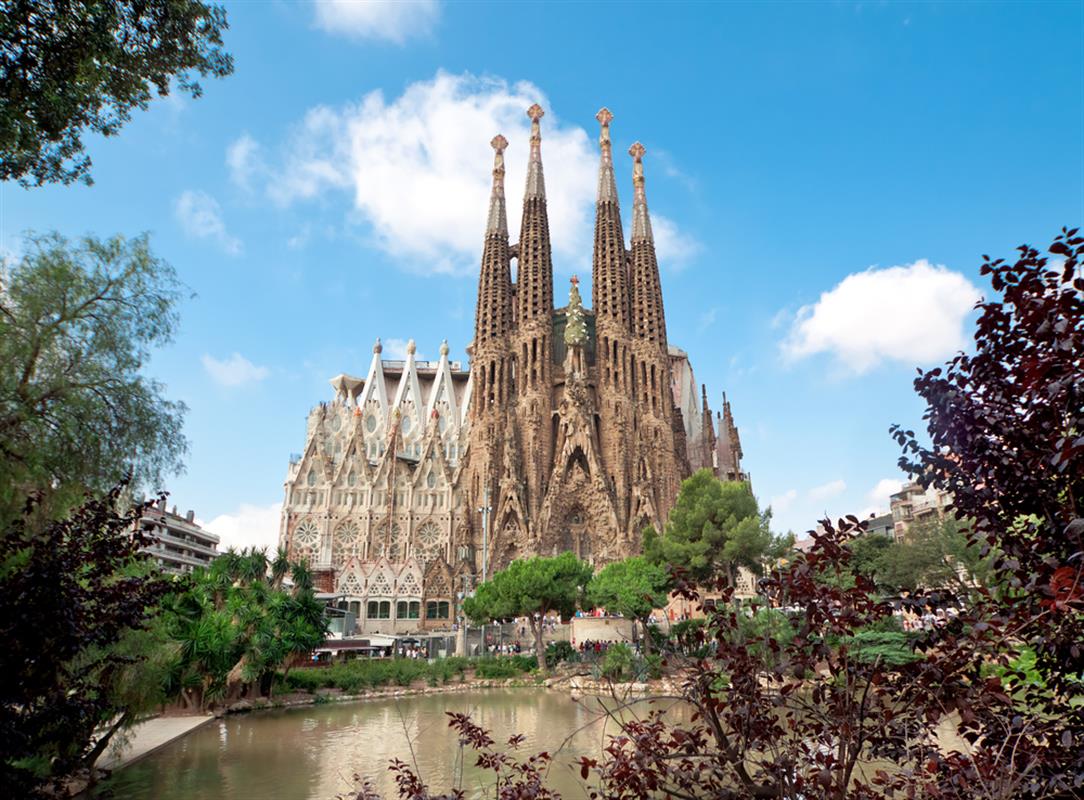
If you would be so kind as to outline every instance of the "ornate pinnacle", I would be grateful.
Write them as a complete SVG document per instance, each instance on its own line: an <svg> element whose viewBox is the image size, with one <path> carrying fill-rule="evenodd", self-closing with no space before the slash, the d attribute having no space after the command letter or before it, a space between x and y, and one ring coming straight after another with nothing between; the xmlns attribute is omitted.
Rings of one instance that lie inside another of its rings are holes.
<svg viewBox="0 0 1084 800"><path fill-rule="evenodd" d="M440 345L440 352L439 350L441 356L447 356L449 352L449 347L448 343L445 338Z"/></svg>
<svg viewBox="0 0 1084 800"><path fill-rule="evenodd" d="M545 193L544 180L542 176L541 153L541 137L539 120L543 117L545 112L539 104L535 103L526 112L531 121L530 153L529 160L526 193L526 197L544 197Z"/></svg>
<svg viewBox="0 0 1084 800"><path fill-rule="evenodd" d="M653 239L647 207L643 166L643 157L647 150L638 140L629 149L629 155L634 159L633 172L634 194L633 223L632 239Z"/></svg>
<svg viewBox="0 0 1084 800"><path fill-rule="evenodd" d="M617 199L616 185L612 162L612 146L609 125L615 116L606 108L604 107L595 115L601 126L599 140L601 157L600 162L597 198L598 202L611 201L616 203Z"/></svg>
<svg viewBox="0 0 1084 800"><path fill-rule="evenodd" d="M380 338L378 337L375 342L373 348L373 354L380 354L382 351L382 346Z"/></svg>
<svg viewBox="0 0 1084 800"><path fill-rule="evenodd" d="M503 153L509 143L503 135L499 134L492 139L490 143L495 152L494 158L493 181L487 225L487 234L497 233L507 235L507 227L504 196L504 182L505 170Z"/></svg>
<svg viewBox="0 0 1084 800"><path fill-rule="evenodd" d="M599 142L604 152L608 154L611 146L609 129L610 123L615 116L606 108L604 107L596 114L596 118L599 122L601 127Z"/></svg>
<svg viewBox="0 0 1084 800"><path fill-rule="evenodd" d="M505 171L503 154L508 145L507 139L503 135L499 134L492 139L490 143L495 152L493 173L494 179L494 185L496 186L499 180L503 187L503 178Z"/></svg>

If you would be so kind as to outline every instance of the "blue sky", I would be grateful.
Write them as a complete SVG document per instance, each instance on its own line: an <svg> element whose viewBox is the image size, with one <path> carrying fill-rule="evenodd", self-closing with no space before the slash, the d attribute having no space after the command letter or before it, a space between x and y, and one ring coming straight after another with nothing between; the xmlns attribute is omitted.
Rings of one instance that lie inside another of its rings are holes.
<svg viewBox="0 0 1084 800"><path fill-rule="evenodd" d="M970 339L970 305L986 287L976 271L982 253L1008 256L1020 242L1047 243L1060 226L1084 223L1084 3L783 3L532 5L533 4L227 3L235 75L205 84L205 97L160 99L111 140L90 140L96 185L31 190L0 184L0 248L17 255L21 231L55 228L68 235L150 232L155 250L174 265L192 292L176 344L156 354L151 371L188 405L189 469L166 488L233 543L274 542L287 457L303 447L305 414L331 393L326 379L342 371L363 375L378 335L390 354L414 337L421 356L435 356L443 337L460 359L471 334L493 134L508 136L510 222L515 238L527 150L525 108L537 99L547 110L542 131L559 298L574 271L588 278L598 107L611 108L616 154L643 141L648 195L659 245L669 338L688 352L716 407L724 389L732 403L756 493L775 508L778 529L806 530L824 512L836 515L879 507L899 474L889 424L921 425L922 406L910 388L915 366L941 363ZM617 159L623 210L631 210L631 163Z"/></svg>

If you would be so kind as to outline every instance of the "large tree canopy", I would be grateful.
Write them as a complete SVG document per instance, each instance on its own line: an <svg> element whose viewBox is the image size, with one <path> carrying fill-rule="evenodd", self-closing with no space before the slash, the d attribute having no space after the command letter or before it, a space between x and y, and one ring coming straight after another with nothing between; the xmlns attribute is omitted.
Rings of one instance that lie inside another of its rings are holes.
<svg viewBox="0 0 1084 800"><path fill-rule="evenodd" d="M224 9L196 0L4 0L0 17L0 180L18 180L25 186L81 180L90 184L90 158L85 154L82 138L85 131L112 136L129 120L133 108L146 109L154 93L167 95L175 78L179 89L197 97L202 90L191 74L219 77L232 73L233 59L222 50L222 32L228 27Z"/></svg>
<svg viewBox="0 0 1084 800"><path fill-rule="evenodd" d="M0 517L12 518L27 491L46 489L61 502L81 495L84 490L102 491L133 470L136 484L156 484L165 473L179 471L186 444L181 429L185 407L164 398L162 385L142 375L152 347L169 342L174 334L181 288L170 265L151 254L147 236L101 240L90 237L74 243L56 234L27 238L25 256L0 272Z"/></svg>
<svg viewBox="0 0 1084 800"><path fill-rule="evenodd" d="M554 557L535 556L529 559L513 561L508 567L477 587L475 594L464 601L464 611L475 623L482 624L492 620L523 616L527 618L533 632L540 669L546 669L545 654L542 644L542 620L546 614L555 611L564 617L572 614L583 596L592 575L592 566L580 560L570 551Z"/></svg>
<svg viewBox="0 0 1084 800"><path fill-rule="evenodd" d="M650 652L650 632L648 628L648 618L654 610L664 608L668 599L669 575L663 567L649 561L644 556L636 556L606 565L588 584L587 596L590 603L629 618L639 621L643 627L645 652Z"/></svg>
<svg viewBox="0 0 1084 800"><path fill-rule="evenodd" d="M770 515L759 511L756 499L747 483L719 481L708 469L702 469L683 482L676 504L671 512L664 533L660 537L652 528L645 531L644 554L654 563L682 568L693 580L705 580L721 569L734 582L738 566L743 566L756 573L760 573L762 559L773 548L773 538L769 528Z"/></svg>

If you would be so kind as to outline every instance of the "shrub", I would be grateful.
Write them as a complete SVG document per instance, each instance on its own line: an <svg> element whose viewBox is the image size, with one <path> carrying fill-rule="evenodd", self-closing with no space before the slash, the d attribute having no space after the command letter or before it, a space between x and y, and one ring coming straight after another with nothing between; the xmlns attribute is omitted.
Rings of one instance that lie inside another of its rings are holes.
<svg viewBox="0 0 1084 800"><path fill-rule="evenodd" d="M604 655L600 670L602 676L612 680L620 680L632 675L634 663L634 654L629 645L622 642L610 644Z"/></svg>
<svg viewBox="0 0 1084 800"><path fill-rule="evenodd" d="M512 678L536 668L537 662L533 657L523 656L511 656L489 659L484 659L477 662L475 670L476 677L484 679L497 679Z"/></svg>
<svg viewBox="0 0 1084 800"><path fill-rule="evenodd" d="M901 666L920 659L911 646L909 637L902 632L868 630L861 630L846 640L854 657L861 662L872 664L879 659L882 664L889 666Z"/></svg>
<svg viewBox="0 0 1084 800"><path fill-rule="evenodd" d="M546 663L552 665L564 661L566 662L575 661L578 656L577 652L568 641L560 641L550 642L546 649Z"/></svg>
<svg viewBox="0 0 1084 800"><path fill-rule="evenodd" d="M657 680L661 678L663 674L663 657L657 653L645 656L644 661L646 668L646 672L648 679Z"/></svg>

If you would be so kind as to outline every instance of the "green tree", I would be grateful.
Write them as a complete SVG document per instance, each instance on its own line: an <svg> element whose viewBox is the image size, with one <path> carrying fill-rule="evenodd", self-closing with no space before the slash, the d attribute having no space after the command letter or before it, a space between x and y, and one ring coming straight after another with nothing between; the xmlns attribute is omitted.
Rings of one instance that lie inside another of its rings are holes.
<svg viewBox="0 0 1084 800"><path fill-rule="evenodd" d="M893 539L882 534L865 534L855 538L851 545L852 556L851 565L853 571L870 577L876 582L883 573L886 567L886 562L894 545Z"/></svg>
<svg viewBox="0 0 1084 800"><path fill-rule="evenodd" d="M760 575L763 559L775 543L769 528L770 512L760 512L755 498L747 482L721 482L708 469L702 469L684 481L662 536L650 527L644 535L644 552L651 563L681 567L693 580L703 581L720 572L726 576L731 586L735 585L738 566L743 566Z"/></svg>
<svg viewBox="0 0 1084 800"><path fill-rule="evenodd" d="M166 96L175 78L179 89L197 98L202 90L192 75L222 77L233 72L232 58L222 50L222 33L228 26L223 8L192 0L6 0L0 20L0 180L17 180L25 186L56 182L90 181L91 159L85 154L82 136L86 132L112 136L130 119L132 108L146 109L154 94Z"/></svg>
<svg viewBox="0 0 1084 800"><path fill-rule="evenodd" d="M988 568L989 558L982 556L977 546L968 543L968 525L952 516L941 519L924 520L912 524L903 540L892 545L885 556L876 581L891 589L912 591L923 588L966 588L968 583L981 581Z"/></svg>
<svg viewBox="0 0 1084 800"><path fill-rule="evenodd" d="M533 633L539 666L544 672L547 668L542 632L543 620L548 613L557 611L562 617L569 616L574 612L584 595L592 574L592 566L580 560L570 551L554 557L535 556L529 559L513 561L508 567L477 587L473 596L466 599L463 605L465 614L477 624L484 624L492 620L525 616Z"/></svg>
<svg viewBox="0 0 1084 800"><path fill-rule="evenodd" d="M228 551L206 568L191 575L186 585L163 601L163 616L175 654L168 680L170 694L180 697L186 708L205 708L211 703L236 699L254 690L266 695L272 693L272 673L282 667L288 672L292 660L318 646L327 634L323 606L316 600L309 572L300 565L292 565L292 588L283 585L285 571L278 556L271 564L262 550Z"/></svg>
<svg viewBox="0 0 1084 800"><path fill-rule="evenodd" d="M638 621L642 626L645 655L651 651L651 637L648 625L648 619L653 610L664 607L667 603L669 587L669 576L664 568L639 555L609 564L590 580L587 590L587 598L592 605L603 607L610 611L615 611L628 618Z"/></svg>
<svg viewBox="0 0 1084 800"><path fill-rule="evenodd" d="M152 348L172 341L176 328L181 287L171 266L151 253L147 236L101 240L90 236L75 243L55 234L27 237L23 258L0 271L0 520L14 519L30 491L46 491L46 505L60 514L86 491L103 491L132 469L135 487L159 483L164 474L179 471L187 443L181 431L185 406L164 398L162 385L141 375Z"/></svg>

